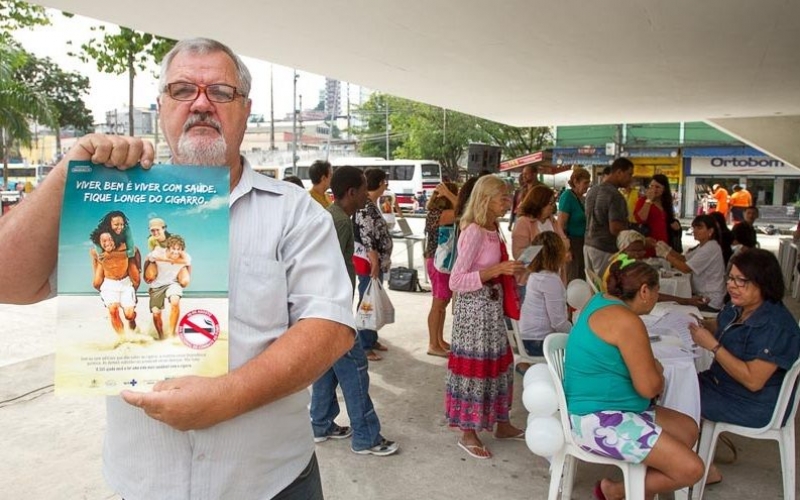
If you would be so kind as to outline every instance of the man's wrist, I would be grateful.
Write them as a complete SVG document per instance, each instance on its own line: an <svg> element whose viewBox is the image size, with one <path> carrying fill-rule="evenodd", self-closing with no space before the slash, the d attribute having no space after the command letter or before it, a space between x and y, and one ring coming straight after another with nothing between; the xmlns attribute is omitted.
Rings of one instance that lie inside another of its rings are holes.
<svg viewBox="0 0 800 500"><path fill-rule="evenodd" d="M722 343L717 343L713 348L709 349L709 350L715 358L722 345L720 344Z"/></svg>

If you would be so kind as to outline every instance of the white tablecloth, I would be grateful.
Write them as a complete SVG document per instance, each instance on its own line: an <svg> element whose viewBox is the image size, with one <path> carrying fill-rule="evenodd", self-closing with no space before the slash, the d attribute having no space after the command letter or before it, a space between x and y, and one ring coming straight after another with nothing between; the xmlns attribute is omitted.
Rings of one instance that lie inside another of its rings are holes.
<svg viewBox="0 0 800 500"><path fill-rule="evenodd" d="M662 406L679 411L692 417L699 425L700 413L700 399L697 372L707 369L712 359L707 351L694 345L689 330L689 323L696 323L696 316L700 316L700 312L695 306L685 306L672 303L658 303L649 315L641 316L651 338L654 355L664 365L665 389L660 401Z"/></svg>
<svg viewBox="0 0 800 500"><path fill-rule="evenodd" d="M692 294L690 275L681 273L672 274L671 272L661 273L660 280L660 293L682 298L691 298Z"/></svg>
<svg viewBox="0 0 800 500"><path fill-rule="evenodd" d="M661 363L664 368L665 388L659 400L660 405L683 413L693 418L699 425L700 419L700 393L694 358L692 351L677 343L668 342L663 340L652 344L654 355Z"/></svg>

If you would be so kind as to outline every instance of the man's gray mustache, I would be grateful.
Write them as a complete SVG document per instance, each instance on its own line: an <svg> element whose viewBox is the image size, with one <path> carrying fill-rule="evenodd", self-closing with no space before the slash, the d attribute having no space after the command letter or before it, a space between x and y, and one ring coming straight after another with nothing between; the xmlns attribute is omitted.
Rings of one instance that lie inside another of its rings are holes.
<svg viewBox="0 0 800 500"><path fill-rule="evenodd" d="M199 124L203 124L212 126L216 131L221 133L221 124L217 121L212 118L206 117L199 115L192 115L187 120L183 128L183 132L187 131L193 126Z"/></svg>

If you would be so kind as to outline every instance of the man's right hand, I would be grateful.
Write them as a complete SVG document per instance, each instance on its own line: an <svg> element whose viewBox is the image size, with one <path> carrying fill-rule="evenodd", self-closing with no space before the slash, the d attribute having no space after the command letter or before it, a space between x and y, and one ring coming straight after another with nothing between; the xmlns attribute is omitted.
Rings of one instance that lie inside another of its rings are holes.
<svg viewBox="0 0 800 500"><path fill-rule="evenodd" d="M155 155L153 145L149 142L136 137L98 134L89 134L80 138L64 157L64 162L74 161L89 161L124 170L139 164L145 169L149 169L153 164Z"/></svg>

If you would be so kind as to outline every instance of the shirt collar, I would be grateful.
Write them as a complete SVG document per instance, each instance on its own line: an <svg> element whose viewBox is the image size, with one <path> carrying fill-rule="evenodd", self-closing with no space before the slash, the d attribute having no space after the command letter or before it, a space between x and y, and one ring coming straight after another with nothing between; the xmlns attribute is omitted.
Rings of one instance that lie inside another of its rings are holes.
<svg viewBox="0 0 800 500"><path fill-rule="evenodd" d="M242 166L242 173L238 183L231 192L229 204L231 205L239 198L253 190L263 191L278 195L282 195L287 193L290 184L284 181L276 180L264 175L258 173L253 170L247 158L241 156Z"/></svg>

